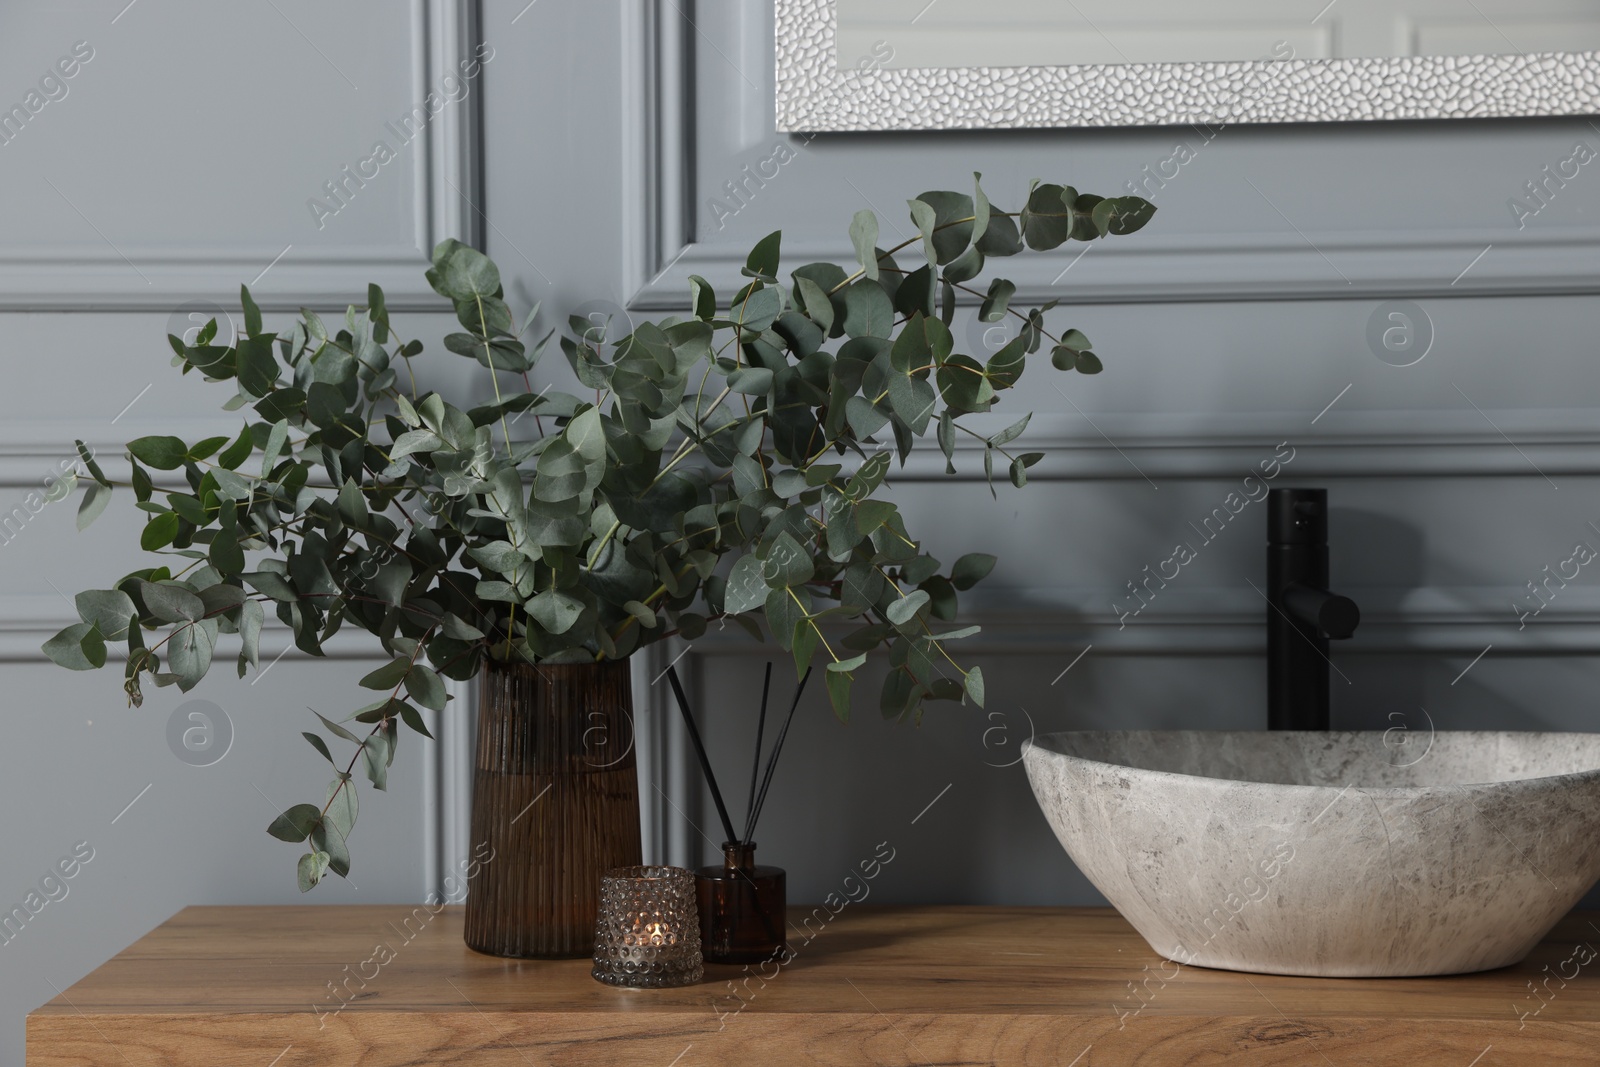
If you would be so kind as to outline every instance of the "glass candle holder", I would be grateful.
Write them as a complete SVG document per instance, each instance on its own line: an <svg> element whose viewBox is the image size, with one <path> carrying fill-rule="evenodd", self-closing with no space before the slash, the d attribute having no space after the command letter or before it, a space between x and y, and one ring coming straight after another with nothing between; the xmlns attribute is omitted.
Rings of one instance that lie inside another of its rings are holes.
<svg viewBox="0 0 1600 1067"><path fill-rule="evenodd" d="M706 961L714 963L759 963L786 955L786 872L782 868L754 864L755 842L725 842L723 864L699 868L695 875L699 907L702 955Z"/></svg>
<svg viewBox="0 0 1600 1067"><path fill-rule="evenodd" d="M634 866L613 869L602 876L595 939L593 978L606 984L627 988L662 988L689 985L703 980L703 966L694 879L689 871L671 866Z"/></svg>

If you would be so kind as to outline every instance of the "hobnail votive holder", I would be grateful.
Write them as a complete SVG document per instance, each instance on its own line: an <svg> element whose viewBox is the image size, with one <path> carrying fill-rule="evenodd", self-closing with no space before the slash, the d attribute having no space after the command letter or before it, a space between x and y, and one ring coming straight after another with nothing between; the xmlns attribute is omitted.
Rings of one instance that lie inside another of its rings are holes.
<svg viewBox="0 0 1600 1067"><path fill-rule="evenodd" d="M601 881L592 976L603 983L624 988L666 988L696 984L704 978L695 877L688 871L678 867L648 865L614 868L604 875Z"/></svg>

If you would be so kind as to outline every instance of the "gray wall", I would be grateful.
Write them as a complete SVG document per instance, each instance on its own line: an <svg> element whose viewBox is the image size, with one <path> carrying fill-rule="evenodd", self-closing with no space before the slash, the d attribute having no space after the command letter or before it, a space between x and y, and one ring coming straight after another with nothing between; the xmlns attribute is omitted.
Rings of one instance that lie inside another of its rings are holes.
<svg viewBox="0 0 1600 1067"><path fill-rule="evenodd" d="M882 723L868 701L845 727L811 693L802 707L759 834L763 858L790 869L795 900L819 899L885 839L898 850L873 899L1032 902L1096 901L1054 842L1013 759L1028 731L1091 726L1253 727L1263 723L1259 505L1248 507L1143 613L1120 626L1110 605L1285 440L1296 455L1276 484L1325 484L1334 495L1334 578L1366 614L1359 637L1338 649L1337 724L1589 729L1600 600L1588 569L1521 631L1511 600L1595 532L1595 262L1600 180L1587 167L1521 228L1506 201L1598 132L1582 121L1267 129L1159 130L785 138L771 134L771 11L754 4L484 0L481 25L495 52L478 83L320 229L306 205L463 56L465 0L255 5L143 0L133 5L8 5L0 18L0 103L10 106L79 40L96 54L0 153L6 224L0 243L0 511L22 501L80 436L109 456L134 435L231 427L216 390L173 373L163 337L172 312L190 298L227 302L251 279L270 313L343 305L376 279L422 338L446 332L419 268L439 236L481 234L516 296L565 311L604 300L642 316L678 307L690 272L731 294L748 244L781 226L790 256L848 258L848 218L875 205L892 234L905 199L929 188L964 188L976 169L999 204L1013 207L1032 176L1110 193L1190 144L1196 156L1151 196L1163 209L1149 230L1070 264L1070 253L1004 263L1030 296L1069 302L1056 316L1093 336L1108 368L1095 380L1029 370L1036 484L990 497L970 452L953 480L915 460L896 497L941 556L991 549L1003 560L970 607L989 628L962 651L989 676L989 713L938 705L918 727ZM289 656L253 685L220 673L187 697L164 689L126 710L114 671L72 676L41 662L38 643L72 618L66 595L135 567L138 516L125 496L86 534L75 533L71 504L50 504L0 547L0 649L5 675L0 807L7 812L0 903L16 902L79 840L96 856L0 955L0 1063L21 1062L22 1016L185 904L295 901L293 850L260 833L275 809L322 787L315 759L296 735L318 710L347 708L375 650L354 637L325 663ZM446 744L405 747L388 796L365 795L353 879L318 889L316 902L417 900L463 850L465 698L442 723ZM638 666L648 845L655 857L697 863L715 833L654 678L675 649ZM730 637L707 640L681 662L692 674L724 777L742 780L765 647ZM1379 361L1367 325L1382 300L1413 299L1432 321L1432 351L1410 368ZM186 765L168 745L167 721L188 699L210 700L232 722L233 747L211 767ZM782 145L797 155L738 207L724 188ZM432 380L484 384L442 354Z"/></svg>

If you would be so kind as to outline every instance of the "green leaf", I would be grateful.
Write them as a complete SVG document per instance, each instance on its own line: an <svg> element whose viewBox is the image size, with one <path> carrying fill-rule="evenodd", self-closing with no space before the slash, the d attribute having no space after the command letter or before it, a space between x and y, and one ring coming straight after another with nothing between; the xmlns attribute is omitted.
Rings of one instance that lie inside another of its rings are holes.
<svg viewBox="0 0 1600 1067"><path fill-rule="evenodd" d="M402 701L396 701L399 705L398 710L402 720L408 727L432 740L433 736L429 731L419 711L412 704Z"/></svg>
<svg viewBox="0 0 1600 1067"><path fill-rule="evenodd" d="M248 458L253 448L253 442L250 429L246 426L235 441L217 457L217 463L229 470L235 470Z"/></svg>
<svg viewBox="0 0 1600 1067"><path fill-rule="evenodd" d="M254 398L264 398L273 392L281 368L273 352L273 338L266 336L241 338L237 345L238 377L240 388Z"/></svg>
<svg viewBox="0 0 1600 1067"><path fill-rule="evenodd" d="M454 614L447 612L442 619L441 630L445 636L457 640L468 641L481 640L485 635L483 631L467 623Z"/></svg>
<svg viewBox="0 0 1600 1067"><path fill-rule="evenodd" d="M433 268L425 275L435 291L455 301L468 300L479 295L494 296L501 290L501 279L495 264L480 252L452 238L441 242L435 249L433 255Z"/></svg>
<svg viewBox="0 0 1600 1067"><path fill-rule="evenodd" d="M112 494L111 488L98 482L92 482L87 487L76 516L76 525L78 530L84 530L102 513L109 502Z"/></svg>
<svg viewBox="0 0 1600 1067"><path fill-rule="evenodd" d="M321 821L322 815L321 810L314 805L302 803L293 806L281 813L267 828L267 832L279 840L294 843L306 840L315 826Z"/></svg>
<svg viewBox="0 0 1600 1067"><path fill-rule="evenodd" d="M584 605L582 601L567 594L551 590L544 590L526 604L528 613L550 634L563 634L572 628L582 614Z"/></svg>
<svg viewBox="0 0 1600 1067"><path fill-rule="evenodd" d="M897 514L897 506L888 501L866 499L857 506L855 514L857 530L864 537L870 535Z"/></svg>
<svg viewBox="0 0 1600 1067"><path fill-rule="evenodd" d="M323 739L318 735L310 732L302 732L302 736L333 765L337 766L327 745Z"/></svg>
<svg viewBox="0 0 1600 1067"><path fill-rule="evenodd" d="M927 592L922 590L915 590L894 601L885 611L885 617L897 627L904 627L913 621L921 609L929 603L931 598Z"/></svg>
<svg viewBox="0 0 1600 1067"><path fill-rule="evenodd" d="M1070 238L1072 229L1072 214L1068 201L1076 198L1075 190L1052 184L1041 184L1032 189L1022 216L1022 234L1029 248L1039 251L1051 250L1058 247Z"/></svg>
<svg viewBox="0 0 1600 1067"><path fill-rule="evenodd" d="M297 863L297 885L303 894L318 885L329 867L330 859L329 853L318 851L303 855Z"/></svg>
<svg viewBox="0 0 1600 1067"><path fill-rule="evenodd" d="M341 877L347 877L350 869L350 858L348 848L342 834L325 818L312 831L311 842L318 856L327 856L326 868Z"/></svg>
<svg viewBox="0 0 1600 1067"><path fill-rule="evenodd" d="M59 666L78 671L97 669L105 664L105 649L99 631L94 624L85 622L69 626L44 643L42 649L49 658Z"/></svg>
<svg viewBox="0 0 1600 1067"><path fill-rule="evenodd" d="M346 728L328 719L317 712L313 711L313 713L331 733L345 740L358 744L362 743L362 739Z"/></svg>
<svg viewBox="0 0 1600 1067"><path fill-rule="evenodd" d="M853 284L843 291L842 297L845 308L843 329L852 338L869 336L885 338L892 338L895 313L894 305L880 283L863 279Z"/></svg>
<svg viewBox="0 0 1600 1067"><path fill-rule="evenodd" d="M815 621L809 618L802 617L795 625L791 638L791 648L796 668L797 676L803 675L810 665L821 636Z"/></svg>
<svg viewBox="0 0 1600 1067"><path fill-rule="evenodd" d="M987 323L999 322L1004 318L1009 307L1009 303L1016 291L1016 285L1009 280L997 278L992 281L985 298L980 307L979 314L980 321Z"/></svg>
<svg viewBox="0 0 1600 1067"><path fill-rule="evenodd" d="M1061 345L1075 352L1088 351L1092 346L1087 337L1080 331L1076 329L1070 329L1061 337Z"/></svg>
<svg viewBox="0 0 1600 1067"><path fill-rule="evenodd" d="M985 689L984 680L981 668L975 666L964 675L964 687L968 696L973 700L974 704L980 708L984 706L985 696Z"/></svg>
<svg viewBox="0 0 1600 1067"><path fill-rule="evenodd" d="M768 551L761 574L762 579L770 588L787 587L802 585L814 576L814 564L810 555L791 534L786 531L777 535Z"/></svg>
<svg viewBox="0 0 1600 1067"><path fill-rule="evenodd" d="M218 494L226 499L233 501L249 501L253 494L252 484L241 476L231 471L220 468L214 468L209 473L216 484Z"/></svg>
<svg viewBox="0 0 1600 1067"><path fill-rule="evenodd" d="M362 754L365 772L375 789L386 790L387 772L392 750L389 735L382 731L376 731L368 736L363 743Z"/></svg>
<svg viewBox="0 0 1600 1067"><path fill-rule="evenodd" d="M347 838L356 823L359 805L358 794L353 782L341 775L328 784L326 796L324 821L331 824L341 836ZM313 733L306 737L316 737Z"/></svg>
<svg viewBox="0 0 1600 1067"><path fill-rule="evenodd" d="M849 229L851 239L855 249L857 258L867 278L876 281L879 277L879 268L876 250L879 228L875 213L869 209L863 209L855 214Z"/></svg>
<svg viewBox="0 0 1600 1067"><path fill-rule="evenodd" d="M347 477L336 498L336 504L340 517L346 525L359 530L367 527L368 513L364 494L353 479Z"/></svg>
<svg viewBox="0 0 1600 1067"><path fill-rule="evenodd" d="M795 279L797 299L803 308L806 315L826 333L831 331L835 320L835 311L834 304L820 285L810 278L796 275Z"/></svg>
<svg viewBox="0 0 1600 1067"><path fill-rule="evenodd" d="M247 663L254 668L259 669L259 641L264 619L264 610L260 602L247 599L241 607L238 629L241 641L241 678L243 673L243 664Z"/></svg>
<svg viewBox="0 0 1600 1067"><path fill-rule="evenodd" d="M107 640L124 640L127 636L129 624L137 618L137 610L131 598L122 590L89 590L78 593L74 599L75 606L83 622L97 625L100 634Z"/></svg>
<svg viewBox="0 0 1600 1067"><path fill-rule="evenodd" d="M1025 331L1001 348L989 361L985 368L985 374L993 389L998 390L1014 386L1020 378L1024 368L1027 354L1027 335Z"/></svg>
<svg viewBox="0 0 1600 1067"><path fill-rule="evenodd" d="M181 439L171 436L149 436L139 438L128 443L127 449L136 458L148 466L161 470L176 470L182 465L187 455L187 447Z"/></svg>
<svg viewBox="0 0 1600 1067"><path fill-rule="evenodd" d="M825 673L824 679L833 712L840 722L849 722L850 694L853 677L847 673L839 673L831 671Z"/></svg>
<svg viewBox="0 0 1600 1067"><path fill-rule="evenodd" d="M230 508L225 514L229 516L216 532L210 546L209 557L212 564L219 573L226 575L236 575L243 571L246 564L245 558L240 542L238 529Z"/></svg>
<svg viewBox="0 0 1600 1067"><path fill-rule="evenodd" d="M758 279L765 282L775 283L780 260L781 231L775 231L759 241L753 248L741 273L744 276Z"/></svg>
<svg viewBox="0 0 1600 1067"><path fill-rule="evenodd" d="M930 268L936 268L939 262L935 240L938 217L936 210L924 201L912 199L908 201L912 223L916 226L923 241L925 257Z"/></svg>
<svg viewBox="0 0 1600 1067"><path fill-rule="evenodd" d="M408 657L402 656L394 659L389 663L368 673L358 683L361 687L379 691L396 689L413 669L413 660Z"/></svg>
<svg viewBox="0 0 1600 1067"><path fill-rule="evenodd" d="M852 396L846 402L846 416L851 430L858 439L864 439L873 435L883 428L889 421L889 415L876 407L870 400L862 396Z"/></svg>
<svg viewBox="0 0 1600 1067"><path fill-rule="evenodd" d="M213 657L218 625L216 621L210 619L178 626L166 644L168 665L177 676L180 689L186 693L197 685L208 671Z"/></svg>
<svg viewBox="0 0 1600 1067"><path fill-rule="evenodd" d="M1119 236L1133 233L1143 228L1154 216L1156 207L1140 197L1128 196L1105 200L1095 206L1094 221L1106 233Z"/></svg>
<svg viewBox="0 0 1600 1067"><path fill-rule="evenodd" d="M244 573L240 577L261 593L276 601L287 603L294 602L299 599L293 588L284 576L274 571L264 570Z"/></svg>
<svg viewBox="0 0 1600 1067"><path fill-rule="evenodd" d="M253 337L261 333L263 327L262 316L259 308L252 298L246 285L240 285L240 297L245 323L246 334Z"/></svg>
<svg viewBox="0 0 1600 1067"><path fill-rule="evenodd" d="M96 461L92 450L81 440L75 440L74 445L83 464L95 482L109 489L111 484Z"/></svg>
<svg viewBox="0 0 1600 1067"><path fill-rule="evenodd" d="M741 367L728 375L727 382L729 389L736 393L747 395L764 396L771 392L775 375L772 371L763 367Z"/></svg>
<svg viewBox="0 0 1600 1067"><path fill-rule="evenodd" d="M690 275L691 306L694 310L695 317L703 321L708 321L716 317L717 303L714 289L705 279L698 275Z"/></svg>
<svg viewBox="0 0 1600 1067"><path fill-rule="evenodd" d="M160 621L172 623L198 620L205 614L204 604L196 594L180 586L171 584L142 581L137 589L148 611Z"/></svg>
<svg viewBox="0 0 1600 1067"><path fill-rule="evenodd" d="M992 211L990 202L981 187L981 173L974 172L973 218L971 240L973 247L981 240L988 230Z"/></svg>
<svg viewBox="0 0 1600 1067"><path fill-rule="evenodd" d="M990 444L997 447L1005 445L1020 436L1026 429L1031 419L1031 412L1007 428L989 439Z"/></svg>
<svg viewBox="0 0 1600 1067"><path fill-rule="evenodd" d="M997 556L984 553L969 553L956 560L951 569L950 578L956 589L963 591L970 589L990 574L997 562Z"/></svg>
<svg viewBox="0 0 1600 1067"><path fill-rule="evenodd" d="M1082 352L1077 355L1074 368L1080 373L1093 375L1100 373L1103 369L1103 365L1100 359L1092 352Z"/></svg>
<svg viewBox="0 0 1600 1067"><path fill-rule="evenodd" d="M729 574L724 595L724 611L730 614L740 614L754 610L765 604L771 589L763 577L763 561L754 555L750 554L741 557L733 566Z"/></svg>
<svg viewBox="0 0 1600 1067"><path fill-rule="evenodd" d="M405 688L410 697L423 706L436 711L444 711L447 699L447 694L443 683L438 674L431 669L421 664L416 664L405 678Z"/></svg>

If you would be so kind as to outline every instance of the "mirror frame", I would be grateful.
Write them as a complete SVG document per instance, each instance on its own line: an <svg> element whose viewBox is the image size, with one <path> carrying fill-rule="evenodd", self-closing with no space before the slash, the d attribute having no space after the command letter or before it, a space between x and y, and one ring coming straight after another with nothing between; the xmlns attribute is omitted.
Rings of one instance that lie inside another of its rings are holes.
<svg viewBox="0 0 1600 1067"><path fill-rule="evenodd" d="M874 55L841 72L836 57L837 0L776 0L776 127L779 132L993 129L1450 119L1600 114L1600 52L1511 55L1056 66L880 69ZM1378 99L1365 90L1373 84L1391 89L1390 98Z"/></svg>

